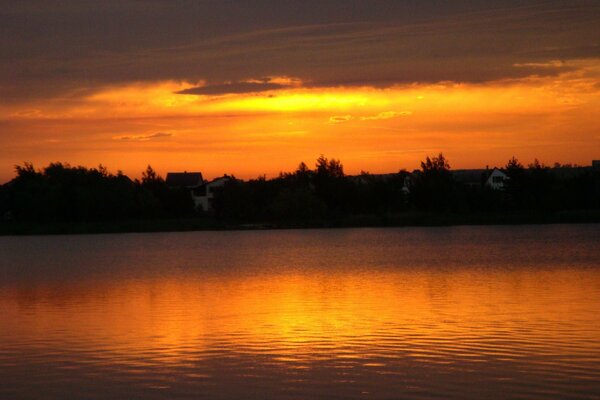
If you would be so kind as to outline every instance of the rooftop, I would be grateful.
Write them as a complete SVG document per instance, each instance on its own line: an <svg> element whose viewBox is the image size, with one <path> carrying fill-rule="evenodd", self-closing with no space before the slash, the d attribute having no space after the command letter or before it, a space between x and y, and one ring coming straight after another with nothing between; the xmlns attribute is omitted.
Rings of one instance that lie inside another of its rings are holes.
<svg viewBox="0 0 600 400"><path fill-rule="evenodd" d="M201 185L204 183L203 178L201 172L189 172L173 172L167 173L166 181L167 186L172 187L193 187Z"/></svg>

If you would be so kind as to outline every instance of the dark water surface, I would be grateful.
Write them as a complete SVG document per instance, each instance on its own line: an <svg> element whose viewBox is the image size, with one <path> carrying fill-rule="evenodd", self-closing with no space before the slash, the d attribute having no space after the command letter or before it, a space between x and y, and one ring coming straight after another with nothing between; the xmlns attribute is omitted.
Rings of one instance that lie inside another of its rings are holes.
<svg viewBox="0 0 600 400"><path fill-rule="evenodd" d="M23 237L0 237L0 399L60 399L83 398L115 399L194 398L219 399L281 399L346 398L369 399L429 398L600 398L600 225L557 225L547 226L477 227L220 232Z"/></svg>

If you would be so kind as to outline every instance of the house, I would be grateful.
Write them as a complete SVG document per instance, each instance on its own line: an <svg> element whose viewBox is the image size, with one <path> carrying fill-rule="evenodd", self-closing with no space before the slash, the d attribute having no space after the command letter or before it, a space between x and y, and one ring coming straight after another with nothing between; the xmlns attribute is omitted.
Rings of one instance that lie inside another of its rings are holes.
<svg viewBox="0 0 600 400"><path fill-rule="evenodd" d="M506 174L497 168L494 168L490 174L485 182L485 185L493 189L498 190L504 190L506 186L506 181L510 178Z"/></svg>
<svg viewBox="0 0 600 400"><path fill-rule="evenodd" d="M174 172L167 173L166 180L166 185L170 188L186 188L191 189L195 188L204 184L202 173L198 172L189 172L185 171L172 173Z"/></svg>
<svg viewBox="0 0 600 400"><path fill-rule="evenodd" d="M233 179L231 176L225 175L224 176L211 180L213 181L206 182L196 187L192 188L192 195L196 208L201 209L205 211L211 211L213 208L213 202L215 191L224 186L225 184Z"/></svg>
<svg viewBox="0 0 600 400"><path fill-rule="evenodd" d="M486 186L496 190L501 190L505 189L505 184L509 177L503 172L499 168L487 169L458 170L452 171L453 180L461 184L470 187L479 187Z"/></svg>

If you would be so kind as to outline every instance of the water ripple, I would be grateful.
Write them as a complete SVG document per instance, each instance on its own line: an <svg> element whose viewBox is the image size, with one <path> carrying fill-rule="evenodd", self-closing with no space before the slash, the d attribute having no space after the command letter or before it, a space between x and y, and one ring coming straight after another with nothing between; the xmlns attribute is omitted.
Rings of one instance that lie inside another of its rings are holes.
<svg viewBox="0 0 600 400"><path fill-rule="evenodd" d="M0 399L124 398L139 399L259 399L522 398L600 398L600 227L596 225L533 227L482 227L149 234L0 238Z"/></svg>

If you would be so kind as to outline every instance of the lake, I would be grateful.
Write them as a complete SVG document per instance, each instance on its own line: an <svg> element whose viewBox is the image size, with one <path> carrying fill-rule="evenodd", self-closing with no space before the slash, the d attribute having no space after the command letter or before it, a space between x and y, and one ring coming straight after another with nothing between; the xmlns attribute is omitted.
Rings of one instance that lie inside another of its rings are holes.
<svg viewBox="0 0 600 400"><path fill-rule="evenodd" d="M533 398L600 398L600 225L578 225L246 231L16 237L0 237L0 399L54 399L77 398L102 399L260 399Z"/></svg>

